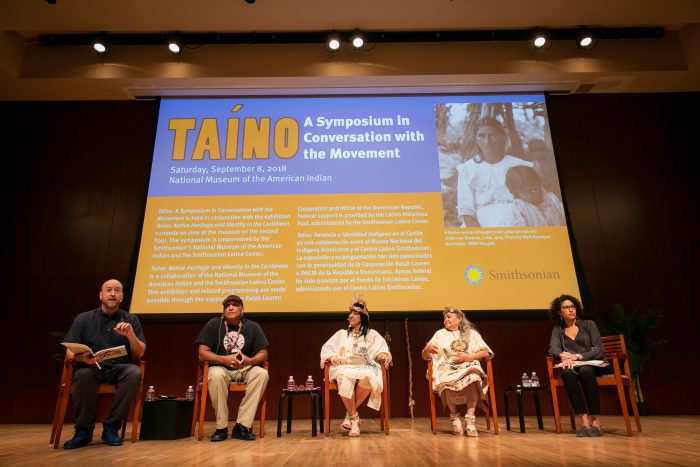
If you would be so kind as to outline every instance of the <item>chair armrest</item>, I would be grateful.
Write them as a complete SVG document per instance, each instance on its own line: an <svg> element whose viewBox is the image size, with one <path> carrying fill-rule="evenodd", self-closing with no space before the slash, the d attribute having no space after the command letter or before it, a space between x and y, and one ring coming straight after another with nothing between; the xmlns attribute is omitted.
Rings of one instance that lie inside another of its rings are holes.
<svg viewBox="0 0 700 467"><path fill-rule="evenodd" d="M548 376L550 380L554 380L554 367L553 369L554 358L550 356L547 356L546 358L547 370Z"/></svg>
<svg viewBox="0 0 700 467"><path fill-rule="evenodd" d="M330 363L327 361L325 361L324 364L324 384L329 384L331 383L330 378Z"/></svg>

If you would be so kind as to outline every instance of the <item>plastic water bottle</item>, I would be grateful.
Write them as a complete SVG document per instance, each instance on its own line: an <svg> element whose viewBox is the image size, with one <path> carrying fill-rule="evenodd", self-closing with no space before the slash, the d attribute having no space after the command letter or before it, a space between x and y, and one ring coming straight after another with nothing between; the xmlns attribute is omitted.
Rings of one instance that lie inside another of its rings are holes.
<svg viewBox="0 0 700 467"><path fill-rule="evenodd" d="M146 400L147 402L154 401L155 399L155 393L154 386L150 385L148 389L146 395Z"/></svg>
<svg viewBox="0 0 700 467"><path fill-rule="evenodd" d="M195 400L194 399L194 391L193 386L190 385L186 391L186 395L185 396L186 400L191 401Z"/></svg>
<svg viewBox="0 0 700 467"><path fill-rule="evenodd" d="M287 389L290 390L295 390L296 387L295 382L293 376L289 376L289 378L287 384Z"/></svg>
<svg viewBox="0 0 700 467"><path fill-rule="evenodd" d="M522 387L531 387L531 383L529 378L528 377L527 373L523 373L522 378Z"/></svg>
<svg viewBox="0 0 700 467"><path fill-rule="evenodd" d="M305 390L313 390L314 386L314 382L312 377L313 376L309 375L306 381L305 386Z"/></svg>
<svg viewBox="0 0 700 467"><path fill-rule="evenodd" d="M533 387L539 387L540 385L538 377L534 371L533 371L531 376L530 379L530 386Z"/></svg>

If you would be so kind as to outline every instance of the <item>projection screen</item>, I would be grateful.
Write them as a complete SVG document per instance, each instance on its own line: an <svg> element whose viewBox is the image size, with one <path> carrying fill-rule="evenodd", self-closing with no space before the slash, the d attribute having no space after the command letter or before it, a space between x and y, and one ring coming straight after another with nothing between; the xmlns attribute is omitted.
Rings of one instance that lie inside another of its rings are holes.
<svg viewBox="0 0 700 467"><path fill-rule="evenodd" d="M161 103L131 308L137 314L190 314L219 312L222 299L232 293L242 296L247 310L259 313L324 313L346 308L354 294L363 294L372 312L400 313L437 310L449 305L468 310L533 310L546 308L551 298L562 293L579 294L543 95L424 95L205 98L207 99L162 99Z"/></svg>

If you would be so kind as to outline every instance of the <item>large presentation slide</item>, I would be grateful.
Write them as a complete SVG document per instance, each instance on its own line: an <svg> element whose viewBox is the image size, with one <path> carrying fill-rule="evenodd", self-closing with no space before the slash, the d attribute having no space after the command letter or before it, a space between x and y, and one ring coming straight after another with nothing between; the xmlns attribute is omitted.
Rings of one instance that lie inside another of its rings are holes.
<svg viewBox="0 0 700 467"><path fill-rule="evenodd" d="M161 104L131 309L137 314L188 314L220 312L222 299L231 293L242 296L247 310L257 313L324 313L347 309L354 294L363 294L372 312L399 313L439 310L448 305L467 310L542 310L559 293L579 294L543 95L419 95L316 97L253 97L162 100Z"/></svg>

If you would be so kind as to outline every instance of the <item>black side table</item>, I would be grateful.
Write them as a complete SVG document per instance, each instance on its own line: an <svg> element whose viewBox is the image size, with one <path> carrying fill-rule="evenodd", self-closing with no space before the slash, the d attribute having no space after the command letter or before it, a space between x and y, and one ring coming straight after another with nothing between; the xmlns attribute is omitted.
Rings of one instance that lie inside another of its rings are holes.
<svg viewBox="0 0 700 467"><path fill-rule="evenodd" d="M193 414L194 402L182 399L157 399L153 401L144 402L140 430L140 440L169 440L182 438L191 436L191 426Z"/></svg>
<svg viewBox="0 0 700 467"><path fill-rule="evenodd" d="M524 392L532 393L538 422L538 426L540 430L543 430L543 425L539 397L540 392L547 392L550 396L550 402L551 400L551 393L549 387L545 386L527 387L517 386L513 387L507 387L504 393L504 405L507 430L511 429L510 425L508 395L513 393L517 394L518 414L521 434L525 432L525 427L523 415L523 401L522 396Z"/></svg>
<svg viewBox="0 0 700 467"><path fill-rule="evenodd" d="M317 437L316 422L317 408L320 415L318 419L319 430L322 434L324 431L323 423L324 417L324 412L321 392L320 388L311 390L283 390L279 398L278 411L277 437L281 437L281 429L283 410L283 400L287 398L287 427L286 432L291 434L292 419L293 397L297 395L308 395L311 400L311 414L312 436Z"/></svg>

